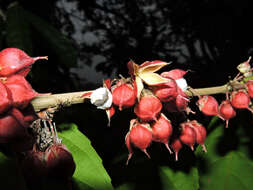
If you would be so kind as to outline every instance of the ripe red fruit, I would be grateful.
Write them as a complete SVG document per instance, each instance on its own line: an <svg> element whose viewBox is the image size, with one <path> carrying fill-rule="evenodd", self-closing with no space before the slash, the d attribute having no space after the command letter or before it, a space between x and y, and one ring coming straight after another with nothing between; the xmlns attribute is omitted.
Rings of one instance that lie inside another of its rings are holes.
<svg viewBox="0 0 253 190"><path fill-rule="evenodd" d="M133 144L133 145L141 150L150 158L149 154L147 153L146 149L150 144L152 140L152 130L149 125L149 124L146 123L146 124L137 123L131 127L129 136L131 144Z"/></svg>
<svg viewBox="0 0 253 190"><path fill-rule="evenodd" d="M176 138L173 138L171 144L171 146L173 150L175 153L175 160L178 161L178 154L181 148L182 148L182 144L180 140Z"/></svg>
<svg viewBox="0 0 253 190"><path fill-rule="evenodd" d="M152 140L158 142L164 143L164 144L170 153L172 154L172 152L170 148L169 147L168 142L172 134L173 129L171 123L164 114L161 114L160 118L152 125L152 131L153 135Z"/></svg>
<svg viewBox="0 0 253 190"><path fill-rule="evenodd" d="M247 89L248 95L251 97L249 98L253 98L253 80L250 80L246 82Z"/></svg>
<svg viewBox="0 0 253 190"><path fill-rule="evenodd" d="M53 177L60 178L67 178L67 179L71 178L74 173L76 166L72 155L69 151L65 145L61 144L54 144L47 148L45 158L48 171L48 175Z"/></svg>
<svg viewBox="0 0 253 190"><path fill-rule="evenodd" d="M169 82L159 85L153 87L152 90L156 97L158 97L161 101L166 102L167 102L177 97L178 93L177 92L177 88L178 88L176 83L174 79L170 78L166 78L169 79Z"/></svg>
<svg viewBox="0 0 253 190"><path fill-rule="evenodd" d="M33 58L27 55L26 53L19 49L15 48L6 48L0 52L0 76L3 77L7 77L14 74L19 74L23 76L26 76L28 73L30 69L30 68L34 62L40 59L46 59L47 61L48 57L47 56L41 57L37 57Z"/></svg>
<svg viewBox="0 0 253 190"><path fill-rule="evenodd" d="M203 125L199 123L195 120L191 121L189 123L193 128L196 134L196 143L200 144L202 146L202 150L205 152L207 152L206 147L205 148L204 142L206 138L206 130L204 126L203 128Z"/></svg>
<svg viewBox="0 0 253 190"><path fill-rule="evenodd" d="M185 122L180 124L181 130L180 138L179 136L181 142L187 145L193 150L194 150L194 145L196 141L196 133L193 128L188 122Z"/></svg>
<svg viewBox="0 0 253 190"><path fill-rule="evenodd" d="M1 114L10 108L13 102L12 99L11 93L9 89L1 82L0 83L0 114Z"/></svg>
<svg viewBox="0 0 253 190"><path fill-rule="evenodd" d="M134 105L136 100L136 94L134 88L129 84L121 82L118 82L115 88L112 88L113 105L114 104L118 106L119 106L119 110L122 110L123 107L130 107Z"/></svg>
<svg viewBox="0 0 253 190"><path fill-rule="evenodd" d="M237 91L233 91L231 97L230 101L233 107L239 109L247 109L252 112L253 112L251 108L249 108L250 101L250 97L249 96L245 90L239 90Z"/></svg>
<svg viewBox="0 0 253 190"><path fill-rule="evenodd" d="M214 97L206 95L205 95L201 97L200 97L196 104L197 104L201 112L202 111L205 115L212 116L219 115L218 112L218 106L219 106L217 101Z"/></svg>
<svg viewBox="0 0 253 190"><path fill-rule="evenodd" d="M25 128L21 125L15 117L11 115L4 115L0 116L0 143L9 143L14 141L17 139L22 138L27 135Z"/></svg>
<svg viewBox="0 0 253 190"><path fill-rule="evenodd" d="M226 120L226 128L228 128L229 119L230 119L236 116L236 112L231 104L229 100L226 100L222 101L222 102L219 107L219 112L220 116Z"/></svg>
<svg viewBox="0 0 253 190"><path fill-rule="evenodd" d="M23 109L26 107L27 107L31 100L37 96L38 96L42 95L34 91L32 87L23 76L19 75L12 75L6 79L4 83L6 86L10 91L12 95L13 101L13 105L16 107Z"/></svg>
<svg viewBox="0 0 253 190"><path fill-rule="evenodd" d="M158 98L154 96L148 95L150 96L143 96L135 107L134 110L135 114L143 121L148 121L157 120L157 116L158 116L162 108L162 104Z"/></svg>

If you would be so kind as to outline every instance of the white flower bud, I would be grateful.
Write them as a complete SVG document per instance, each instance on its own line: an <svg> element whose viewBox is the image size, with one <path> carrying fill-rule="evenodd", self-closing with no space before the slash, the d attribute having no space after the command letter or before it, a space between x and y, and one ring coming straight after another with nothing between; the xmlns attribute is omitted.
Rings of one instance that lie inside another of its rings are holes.
<svg viewBox="0 0 253 190"><path fill-rule="evenodd" d="M112 96L111 92L106 88L103 87L99 88L93 91L90 97L90 99L91 103L95 105L99 109L107 109L111 107L112 103Z"/></svg>
<svg viewBox="0 0 253 190"><path fill-rule="evenodd" d="M187 90L188 84L187 86L187 81L183 78L179 78L181 79L177 79L176 82L179 88L180 87L183 91Z"/></svg>

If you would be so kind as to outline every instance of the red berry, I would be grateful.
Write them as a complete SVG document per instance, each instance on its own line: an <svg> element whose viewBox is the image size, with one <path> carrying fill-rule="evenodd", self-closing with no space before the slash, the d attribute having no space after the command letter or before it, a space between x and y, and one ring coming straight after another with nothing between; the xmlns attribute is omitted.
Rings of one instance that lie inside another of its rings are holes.
<svg viewBox="0 0 253 190"><path fill-rule="evenodd" d="M230 101L233 107L239 109L247 109L251 111L252 112L253 112L249 106L250 102L250 98L246 91L244 90L239 90L237 91L233 91L231 97Z"/></svg>
<svg viewBox="0 0 253 190"><path fill-rule="evenodd" d="M47 56L41 57L37 57L33 58L28 56L26 53L19 49L15 48L6 48L0 52L0 76L3 77L7 77L14 74L19 74L23 76L26 76L28 73L30 69L30 68L34 62L40 59L48 59Z"/></svg>
<svg viewBox="0 0 253 190"><path fill-rule="evenodd" d="M117 82L115 89L114 87L112 91L113 103L118 106L119 106L119 110L122 110L123 107L130 107L134 105L136 100L136 94L134 88L129 84L121 82Z"/></svg>
<svg viewBox="0 0 253 190"><path fill-rule="evenodd" d="M226 120L226 128L228 128L229 119L230 119L236 116L236 112L231 104L229 100L225 100L220 104L219 108L219 112L220 116Z"/></svg>
<svg viewBox="0 0 253 190"><path fill-rule="evenodd" d="M179 139L175 138L173 138L171 144L171 146L173 150L175 153L175 160L178 161L178 154L180 150L182 147L181 141Z"/></svg>
<svg viewBox="0 0 253 190"><path fill-rule="evenodd" d="M152 125L152 131L153 135L152 140L155 141L159 142L164 143L166 147L172 155L172 152L169 147L168 142L172 134L173 129L171 123L164 114L161 114L160 118Z"/></svg>
<svg viewBox="0 0 253 190"><path fill-rule="evenodd" d="M201 97L200 97L198 101L197 100L197 104L201 112L202 111L205 115L212 116L219 115L218 112L218 104L217 100L213 97L211 96L205 95Z"/></svg>
<svg viewBox="0 0 253 190"><path fill-rule="evenodd" d="M205 152L207 152L206 147L205 148L204 142L206 138L206 130L204 126L203 128L203 125L199 123L195 120L191 121L189 123L193 128L196 134L196 143L200 144L202 146L202 150Z"/></svg>
<svg viewBox="0 0 253 190"><path fill-rule="evenodd" d="M181 142L187 145L193 150L194 150L194 145L196 141L196 133L193 128L188 122L185 122L180 124L181 130L180 138L179 136Z"/></svg>
<svg viewBox="0 0 253 190"><path fill-rule="evenodd" d="M54 144L47 148L45 158L48 171L48 175L53 177L60 178L71 178L74 173L76 166L72 155L69 151L65 145L61 144Z"/></svg>
<svg viewBox="0 0 253 190"><path fill-rule="evenodd" d="M158 116L162 108L162 104L159 99L154 96L143 96L135 107L134 110L135 113L140 119L144 121L148 121L157 120L157 116Z"/></svg>
<svg viewBox="0 0 253 190"><path fill-rule="evenodd" d="M152 130L149 125L149 124L146 123L146 124L137 123L131 127L129 136L131 144L133 144L133 145L141 150L150 158L149 154L147 153L146 148L151 144L152 138Z"/></svg>
<svg viewBox="0 0 253 190"><path fill-rule="evenodd" d="M158 97L161 101L166 102L171 100L177 97L178 93L177 92L177 85L174 79L170 78L168 78L169 80L169 82L159 85L153 87L152 90L156 97Z"/></svg>
<svg viewBox="0 0 253 190"><path fill-rule="evenodd" d="M13 105L16 107L23 109L26 107L27 107L31 100L37 96L41 95L32 89L32 87L23 76L17 75L13 75L9 77L8 77L4 83L6 86L10 91L12 95L13 101Z"/></svg>
<svg viewBox="0 0 253 190"><path fill-rule="evenodd" d="M11 107L13 102L12 99L11 93L9 89L6 86L6 85L1 82L0 83L0 114L1 114L7 110Z"/></svg>

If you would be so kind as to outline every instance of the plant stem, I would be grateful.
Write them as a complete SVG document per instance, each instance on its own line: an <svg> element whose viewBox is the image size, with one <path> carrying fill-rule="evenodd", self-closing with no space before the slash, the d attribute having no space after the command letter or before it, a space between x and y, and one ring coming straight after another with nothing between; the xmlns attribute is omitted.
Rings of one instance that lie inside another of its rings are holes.
<svg viewBox="0 0 253 190"><path fill-rule="evenodd" d="M91 91L82 91L80 92L66 93L60 94L56 94L44 96L39 96L32 100L32 104L36 112L38 112L44 109L52 107L54 108L58 108L62 107L71 106L72 104L76 104L83 103L86 98L81 96L85 93L93 92ZM220 86L210 87L206 88L190 89L185 91L186 93L189 97L201 95L209 95L225 93L231 90L233 85L233 89L241 89L245 86L239 83L232 83L234 82Z"/></svg>

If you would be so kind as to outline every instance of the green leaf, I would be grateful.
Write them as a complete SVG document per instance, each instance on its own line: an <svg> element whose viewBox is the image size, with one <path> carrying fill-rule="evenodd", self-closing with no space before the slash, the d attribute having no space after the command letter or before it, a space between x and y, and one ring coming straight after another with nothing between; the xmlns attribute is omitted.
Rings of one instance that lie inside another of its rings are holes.
<svg viewBox="0 0 253 190"><path fill-rule="evenodd" d="M31 56L32 52L32 43L30 27L25 17L25 12L23 8L16 3L12 3L12 5L8 8L7 12L6 31L7 36L6 37L7 46L10 47L15 47L21 49Z"/></svg>
<svg viewBox="0 0 253 190"><path fill-rule="evenodd" d="M27 189L22 174L21 174L16 160L14 159L9 158L2 153L0 151L0 173L1 189L5 189L14 190L18 189L21 190L25 190Z"/></svg>
<svg viewBox="0 0 253 190"><path fill-rule="evenodd" d="M179 190L197 190L199 187L199 181L198 172L197 168L190 168L192 169L188 172L180 171L181 170L175 171L174 171L169 167L161 167L160 170L160 174L162 185L164 188L162 189Z"/></svg>
<svg viewBox="0 0 253 190"><path fill-rule="evenodd" d="M232 142L236 139L231 135L236 135L235 131L235 126L229 126L234 128L230 129L225 129L224 124L216 126L211 132L208 136L205 142L208 152L204 154L199 146L196 152L198 167L200 175L200 190L212 190L215 188L216 190L235 189L243 189L247 190L252 189L253 184L252 177L253 166L252 161L247 158L241 151L237 146L233 147L233 144L238 144L241 142Z"/></svg>
<svg viewBox="0 0 253 190"><path fill-rule="evenodd" d="M44 43L44 47L45 45L50 51L54 53L56 57L59 62L67 67L75 67L77 64L77 51L74 47L74 43L64 35L52 25L47 22L39 17L35 15L30 12L26 11L26 19L30 21L29 22L34 28L36 33L36 37L39 38L42 44Z"/></svg>
<svg viewBox="0 0 253 190"><path fill-rule="evenodd" d="M88 138L85 136L78 130L76 125L72 124L68 124L69 129L63 131L58 133L61 139L62 137L62 143L66 145L71 152L74 158L76 165L76 170L73 177L76 185L81 187L85 186L84 190L85 189L108 190L113 189L110 178L103 166L102 161L92 146ZM60 128L66 128L66 126L60 126Z"/></svg>

